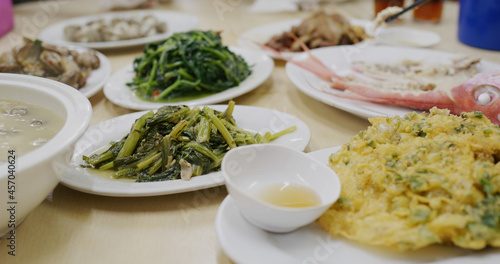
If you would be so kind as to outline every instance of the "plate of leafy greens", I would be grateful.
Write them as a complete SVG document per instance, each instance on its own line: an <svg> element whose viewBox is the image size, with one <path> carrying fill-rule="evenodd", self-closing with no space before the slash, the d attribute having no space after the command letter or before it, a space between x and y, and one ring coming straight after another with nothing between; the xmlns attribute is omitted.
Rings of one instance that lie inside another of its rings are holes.
<svg viewBox="0 0 500 264"><path fill-rule="evenodd" d="M123 107L138 110L156 109L162 105L174 105L178 104L197 105L211 104L229 100L255 89L269 77L274 67L274 61L268 56L260 52L236 47L228 47L223 45L219 34L213 31L204 31L195 30L187 32L178 33L161 42L148 44L145 48L142 56L135 59L133 63L117 71L109 80L104 88L104 94L112 102Z"/></svg>
<svg viewBox="0 0 500 264"><path fill-rule="evenodd" d="M219 167L226 152L231 148L251 144L278 144L288 146L303 151L309 143L311 134L308 126L296 117L279 111L251 106L235 106L232 100L228 105L189 106L185 105L167 105L155 110L136 112L107 120L90 127L76 144L70 163L63 171L61 181L64 185L83 192L107 196L128 197L163 195L197 190L221 185L225 183Z"/></svg>

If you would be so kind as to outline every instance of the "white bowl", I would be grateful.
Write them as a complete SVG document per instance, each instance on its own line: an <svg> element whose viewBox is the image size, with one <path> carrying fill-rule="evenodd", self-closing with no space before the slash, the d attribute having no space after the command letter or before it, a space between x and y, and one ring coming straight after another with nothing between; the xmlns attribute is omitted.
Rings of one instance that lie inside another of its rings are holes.
<svg viewBox="0 0 500 264"><path fill-rule="evenodd" d="M16 155L14 164L4 163L0 165L0 202L2 209L0 213L0 237L8 233L13 234L14 230L35 207L40 204L59 182L61 173L69 162L75 142L82 135L89 125L92 114L92 107L88 99L77 90L62 83L43 78L19 74L12 74L0 73L0 99L20 101L30 104L42 106L60 115L65 121L63 126L59 132L45 144L21 156ZM15 186L15 188L9 187L12 193L8 193L8 186ZM12 194L14 199L10 199L9 194Z"/></svg>
<svg viewBox="0 0 500 264"><path fill-rule="evenodd" d="M225 180L226 187L230 195L234 200L244 218L256 226L267 231L280 233L289 232L312 222L320 216L338 199L340 192L340 182L338 177L332 169L318 161L308 156L304 153L288 147L270 144L252 145L239 147L231 150L225 155L221 167ZM303 207L289 207L274 205L263 200L259 195L265 187L283 183L305 186L315 192L319 197L321 201L318 205Z"/></svg>

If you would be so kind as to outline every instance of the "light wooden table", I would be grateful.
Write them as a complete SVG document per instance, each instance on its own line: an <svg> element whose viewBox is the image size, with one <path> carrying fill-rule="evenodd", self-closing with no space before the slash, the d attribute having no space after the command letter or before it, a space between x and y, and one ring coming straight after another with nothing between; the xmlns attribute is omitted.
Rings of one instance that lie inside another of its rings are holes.
<svg viewBox="0 0 500 264"><path fill-rule="evenodd" d="M59 185L26 219L17 230L17 249L15 257L9 256L5 238L0 240L0 263L231 263L220 247L215 234L214 221L218 207L227 194L223 186L194 192L145 198L114 198L87 194ZM277 61L271 77L255 90L234 99L238 105L249 105L275 109L297 116L311 127L312 138L306 152L340 145L347 142L349 138L369 125L368 121L314 100L296 89L286 76L283 62ZM223 30L223 40L228 45L237 45L237 36L250 28L282 20L308 16L309 12L261 13L246 13L249 2L230 0L185 0L179 1L163 2L157 9L173 10L193 14L199 17L199 29ZM102 12L98 0L84 1L59 0L15 5L15 30L0 40L0 52L8 50L19 40L21 34L35 39L39 31L49 24L74 17ZM500 64L500 53L472 48L457 41L458 6L456 2L446 2L445 11L441 23L434 25L413 23L410 14L405 16L402 25L437 32L442 38L442 42L432 48L438 50L476 55ZM336 3L321 4L326 11L338 10L353 18L369 19L373 17L372 1L359 0ZM90 98L94 111L92 124L120 115L133 112L110 103L101 92ZM128 64L143 52L141 48L102 52L110 59L114 71Z"/></svg>

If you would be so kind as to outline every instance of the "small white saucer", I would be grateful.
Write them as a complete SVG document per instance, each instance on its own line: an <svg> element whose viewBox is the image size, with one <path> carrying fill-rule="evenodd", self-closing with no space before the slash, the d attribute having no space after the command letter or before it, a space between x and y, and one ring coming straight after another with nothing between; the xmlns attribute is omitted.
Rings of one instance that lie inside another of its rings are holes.
<svg viewBox="0 0 500 264"><path fill-rule="evenodd" d="M378 44L397 45L404 46L423 47L429 47L438 44L441 40L440 36L433 32L405 27L393 27L391 28L384 28L378 33L376 37L376 41Z"/></svg>

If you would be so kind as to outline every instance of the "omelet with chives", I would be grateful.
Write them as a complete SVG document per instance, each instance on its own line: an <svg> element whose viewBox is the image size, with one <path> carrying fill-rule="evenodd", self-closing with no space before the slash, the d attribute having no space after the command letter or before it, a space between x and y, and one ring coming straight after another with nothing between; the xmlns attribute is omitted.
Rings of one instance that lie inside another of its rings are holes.
<svg viewBox="0 0 500 264"><path fill-rule="evenodd" d="M459 116L449 114L448 110L433 109L428 113L419 114L412 112L403 117L376 117L370 119L371 126L354 137L337 152L330 156L329 165L339 175L342 186L341 196L337 202L318 219L319 225L333 236L340 236L365 244L388 247L401 251L414 250L434 244L449 244L463 248L479 250L489 246L500 247L500 128L479 112L463 113Z"/></svg>

